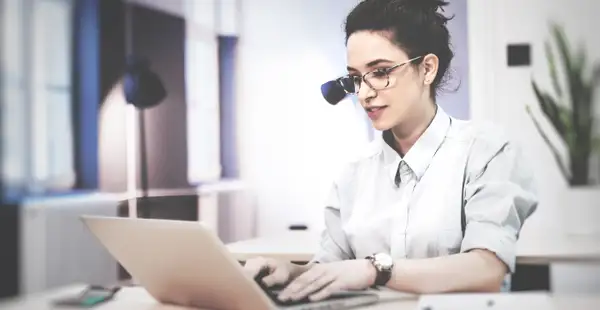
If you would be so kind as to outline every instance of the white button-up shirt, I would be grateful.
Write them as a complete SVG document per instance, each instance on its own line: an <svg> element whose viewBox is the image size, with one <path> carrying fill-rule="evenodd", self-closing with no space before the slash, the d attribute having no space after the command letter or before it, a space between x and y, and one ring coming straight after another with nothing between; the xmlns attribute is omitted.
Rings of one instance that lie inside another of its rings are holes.
<svg viewBox="0 0 600 310"><path fill-rule="evenodd" d="M320 249L313 260L324 262L365 257L380 252L389 253L394 259L409 258L429 258L462 252L477 248L490 250L514 272L516 241L524 221L536 208L538 201L534 191L532 171L521 156L519 148L505 136L501 130L489 124L458 120L448 116L439 105L436 114L431 124L403 158L385 141L394 139L388 131L371 144L370 148L346 166L334 183L325 207L325 229L322 235Z"/></svg>

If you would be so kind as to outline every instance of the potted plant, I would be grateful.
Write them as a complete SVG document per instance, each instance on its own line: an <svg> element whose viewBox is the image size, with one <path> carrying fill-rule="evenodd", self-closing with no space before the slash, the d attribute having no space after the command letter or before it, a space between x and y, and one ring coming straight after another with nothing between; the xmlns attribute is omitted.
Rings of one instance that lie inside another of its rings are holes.
<svg viewBox="0 0 600 310"><path fill-rule="evenodd" d="M574 52L570 47L563 29L557 23L552 23L550 27L562 65L562 82L559 78L559 69L555 52L550 42L546 41L545 49L553 92L544 90L532 79L532 87L541 110L566 148L568 156L564 158L550 139L532 112L531 108L527 105L527 111L539 133L549 147L560 170L567 184L567 191L562 195L561 208L565 210L566 219L565 228L567 232L584 234L593 233L600 233L600 222L597 222L600 215L600 189L590 177L590 162L595 152L600 146L600 137L594 134L595 110L594 93L600 82L600 64L591 65L587 62L585 50L581 48Z"/></svg>

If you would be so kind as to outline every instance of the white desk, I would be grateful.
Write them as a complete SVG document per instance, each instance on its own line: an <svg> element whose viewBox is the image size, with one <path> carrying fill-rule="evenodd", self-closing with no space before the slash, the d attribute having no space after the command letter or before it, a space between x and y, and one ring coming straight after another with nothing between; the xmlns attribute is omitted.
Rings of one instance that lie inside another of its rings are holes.
<svg viewBox="0 0 600 310"><path fill-rule="evenodd" d="M124 287L115 297L113 300L93 308L95 310L184 310L193 308L161 304L148 294L146 290L141 287ZM0 301L0 309L5 310L43 310L74 309L72 308L61 308L52 306L52 300L79 292L84 289L85 285L74 285L69 287L53 290L43 293L26 296L10 300ZM359 309L380 310L413 310L418 309L418 297L401 294L400 299L397 292L383 292L380 297L382 301L376 305L364 307ZM253 310L262 310L260 309L250 309Z"/></svg>
<svg viewBox="0 0 600 310"><path fill-rule="evenodd" d="M517 247L517 262L521 264L546 265L553 263L600 263L600 237L576 236L545 236L520 240ZM254 256L264 256L293 261L306 261L311 260L318 247L319 241L319 234L307 232L290 232L272 237L251 239L228 244L228 248L238 260L242 261Z"/></svg>
<svg viewBox="0 0 600 310"><path fill-rule="evenodd" d="M309 261L317 251L319 243L319 235L308 232L290 232L270 237L245 240L228 244L227 246L230 251L237 260L243 261L249 258L260 256L270 257L283 260L292 261Z"/></svg>
<svg viewBox="0 0 600 310"><path fill-rule="evenodd" d="M589 263L600 264L600 236L571 236L561 235L549 236L535 236L537 237L528 236L517 243L517 262L521 264L538 265L547 265L553 263Z"/></svg>
<svg viewBox="0 0 600 310"><path fill-rule="evenodd" d="M486 309L491 301L494 305L489 309L529 310L533 309L556 310L597 310L600 303L600 296L554 296L549 293L530 293L490 294L454 294L422 296L420 298L412 296L404 299L384 300L395 294L388 295L382 294L383 301L376 305L360 308L372 310L420 310L429 307L433 310ZM183 310L188 308L161 304L156 301L141 287L125 287L117 294L114 300L94 308L96 310ZM7 301L0 301L0 309L7 310L36 310L67 309L69 308L55 308L51 306L51 300L82 291L84 285L75 285L70 287L55 290L43 293L26 296Z"/></svg>

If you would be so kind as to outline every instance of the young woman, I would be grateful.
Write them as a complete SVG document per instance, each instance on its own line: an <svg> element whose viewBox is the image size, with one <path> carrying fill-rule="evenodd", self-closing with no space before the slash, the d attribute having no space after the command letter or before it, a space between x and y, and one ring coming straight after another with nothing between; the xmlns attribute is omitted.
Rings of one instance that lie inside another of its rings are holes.
<svg viewBox="0 0 600 310"><path fill-rule="evenodd" d="M267 285L288 284L279 296L282 300L309 297L315 300L322 299L339 290L358 290L376 286L386 286L395 290L419 293L436 293L466 291L499 291L507 275L514 271L516 242L523 223L536 208L538 201L534 191L532 174L519 151L519 147L494 126L458 120L449 116L436 103L436 94L445 78L453 56L446 23L449 19L440 13L447 2L439 0L366 0L357 5L347 17L345 29L347 45L348 76L342 78L347 92L356 94L375 128L383 132L382 137L350 163L335 181L325 208L326 229L322 235L319 251L308 265L297 265L266 258L250 259L244 267L252 277L262 268L268 268L271 274L263 279Z"/></svg>

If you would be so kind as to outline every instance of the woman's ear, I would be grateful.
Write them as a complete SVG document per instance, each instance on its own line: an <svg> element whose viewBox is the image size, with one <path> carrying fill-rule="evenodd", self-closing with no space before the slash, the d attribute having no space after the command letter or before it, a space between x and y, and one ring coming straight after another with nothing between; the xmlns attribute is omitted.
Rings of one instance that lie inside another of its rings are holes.
<svg viewBox="0 0 600 310"><path fill-rule="evenodd" d="M439 58L434 54L427 54L424 58L422 65L424 72L424 84L427 85L431 85L435 79L436 78L439 64Z"/></svg>

